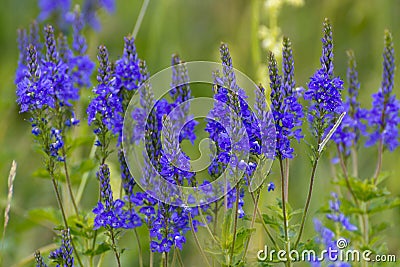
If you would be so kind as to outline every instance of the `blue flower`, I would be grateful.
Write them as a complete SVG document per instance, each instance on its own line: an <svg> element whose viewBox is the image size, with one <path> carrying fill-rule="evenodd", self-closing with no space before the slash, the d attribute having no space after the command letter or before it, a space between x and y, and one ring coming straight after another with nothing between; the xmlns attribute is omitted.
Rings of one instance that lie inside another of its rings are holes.
<svg viewBox="0 0 400 267"><path fill-rule="evenodd" d="M314 226L315 230L318 234L315 240L318 244L322 245L323 249L330 251L332 257L338 256L339 249L337 244L338 240L343 239L343 237L339 236L343 231L352 232L357 230L356 226L350 223L350 221L340 210L341 204L336 193L332 193L332 198L329 202L330 213L326 215L327 218L335 223L335 232L329 228L323 225L321 221L315 218L314 221ZM321 262L316 258L310 258L312 259L307 259L311 264L313 266L321 266ZM349 264L338 261L334 261L335 266L350 266ZM325 258L323 262L331 263L330 259ZM336 254L332 254L334 250L336 250Z"/></svg>
<svg viewBox="0 0 400 267"><path fill-rule="evenodd" d="M131 174L127 164L125 160L124 154L122 149L121 148L118 152L118 158L120 165L122 184L125 194L128 198L133 194L133 189L136 184L135 180Z"/></svg>
<svg viewBox="0 0 400 267"><path fill-rule="evenodd" d="M276 190L275 189L275 184L272 182L271 181L268 185L268 192Z"/></svg>
<svg viewBox="0 0 400 267"><path fill-rule="evenodd" d="M304 95L304 99L309 101L308 118L313 135L317 137L318 141L321 142L324 136L334 124L336 119L336 116L344 111L341 98L341 91L343 88L343 81L338 77L334 77L333 70L333 51L332 30L329 21L326 19L324 23L324 36L322 40L323 46L323 54L321 58L321 63L322 67L313 74L307 87L309 88Z"/></svg>
<svg viewBox="0 0 400 267"><path fill-rule="evenodd" d="M83 4L83 6L82 11L85 23L86 23L96 30L100 30L100 24L98 20L97 13L98 9L104 8L107 12L112 13L114 12L115 8L115 1L113 0L85 0Z"/></svg>
<svg viewBox="0 0 400 267"><path fill-rule="evenodd" d="M36 263L36 267L47 267L47 266L44 261L43 257L41 256L40 251L35 251L34 255Z"/></svg>
<svg viewBox="0 0 400 267"><path fill-rule="evenodd" d="M142 79L139 66L140 61L137 55L136 48L134 42L134 38L129 36L124 38L125 43L124 46L123 56L115 62L115 67L116 87L124 93L128 91L136 90L140 84ZM128 102L131 97L127 97Z"/></svg>
<svg viewBox="0 0 400 267"><path fill-rule="evenodd" d="M123 109L121 100L118 94L119 92L115 85L115 79L111 70L111 64L108 58L108 52L105 46L99 46L98 59L100 63L97 76L98 84L93 91L96 95L90 103L87 110L89 126L90 125L95 122L103 124L106 128L114 134L121 134L123 123L123 115L122 117Z"/></svg>
<svg viewBox="0 0 400 267"><path fill-rule="evenodd" d="M71 240L70 231L69 229L62 231L62 235L61 244L60 248L59 248L55 250L50 253L49 258L61 265L57 265L57 266L70 267L74 267L74 259L72 255L73 253L73 248L71 244Z"/></svg>
<svg viewBox="0 0 400 267"><path fill-rule="evenodd" d="M382 145L392 151L394 151L399 144L398 137L398 126L400 122L399 112L400 104L393 93L395 64L394 53L394 49L391 32L387 31L385 33L385 46L383 55L384 59L383 64L383 77L381 86L378 92L372 95L373 101L371 110L368 111L367 120L372 131L368 135L369 139L365 145L370 146L378 142L382 142Z"/></svg>
<svg viewBox="0 0 400 267"><path fill-rule="evenodd" d="M55 16L57 19L58 23L61 28L65 28L67 25L67 18L66 16L69 10L71 5L71 1L69 0L39 0L38 4L41 12L40 13L38 18L40 21L44 21L50 17Z"/></svg>
<svg viewBox="0 0 400 267"><path fill-rule="evenodd" d="M52 144L51 142L49 150L51 156L56 158L59 161L64 161L64 159L62 155L61 157L60 151L64 146L64 142L61 133L61 131L55 128L52 128L50 133L50 137Z"/></svg>
<svg viewBox="0 0 400 267"><path fill-rule="evenodd" d="M71 103L71 100L79 100L79 89L74 87L69 71L69 67L67 63L62 61L60 57L58 50L57 52L56 40L55 40L53 27L49 25L50 26L45 27L45 42L47 51L46 52L46 58L43 62L43 74L47 75L47 79L51 82L51 85L54 89L54 95L61 106L65 105L70 107Z"/></svg>
<svg viewBox="0 0 400 267"><path fill-rule="evenodd" d="M110 184L110 174L108 166L106 164L102 164L97 174L100 184L100 197L101 201L98 202L96 207L93 209L93 213L97 215L96 216L94 222L94 229L99 229L97 228L103 227L108 229L112 228L116 229L123 228L128 229L137 227L141 225L142 221L136 212L132 207L127 208L125 202L120 199L114 201L112 192Z"/></svg>
<svg viewBox="0 0 400 267"><path fill-rule="evenodd" d="M348 95L344 104L344 111L346 111L346 115L332 137L333 140L338 144L340 149L348 155L350 152L349 148L353 145L357 144L361 134L365 134L366 128L364 124L362 123L362 119L365 119L366 111L360 107L360 104L358 100L358 94L360 86L358 79L358 74L356 70L356 62L355 57L353 51L348 51L348 68L347 72L348 88Z"/></svg>
<svg viewBox="0 0 400 267"><path fill-rule="evenodd" d="M179 142L185 139L189 140L193 144L196 137L194 131L195 126L198 124L197 121L193 120L193 117L188 114L190 105L187 101L191 100L191 90L189 84L189 78L186 66L182 60L180 59L178 55L173 55L172 60L172 77L171 88L169 93L173 101L171 109L177 108L177 111L170 115L175 116L175 119L178 124L177 126L177 130L180 130L179 138Z"/></svg>
<svg viewBox="0 0 400 267"><path fill-rule="evenodd" d="M44 73L43 73L38 61L38 54L35 47L33 45L29 45L27 49L27 55L26 62L28 71L24 72L24 76L17 84L17 102L20 106L20 112L24 112L38 110L46 107L55 108L54 92L54 88L51 82Z"/></svg>
<svg viewBox="0 0 400 267"><path fill-rule="evenodd" d="M298 142L302 138L300 125L302 124L303 111L302 107L298 102L298 95L295 90L294 71L294 65L290 40L288 38L284 38L283 45L283 78L278 73L277 63L272 53L269 56L269 72L271 92L271 108L275 124L277 142L276 143L276 153L279 158L293 158L294 149L291 146L291 139L295 138Z"/></svg>
<svg viewBox="0 0 400 267"><path fill-rule="evenodd" d="M83 17L78 8L73 13L72 27L73 29L73 39L72 48L74 52L74 56L72 53L69 59L73 82L80 87L84 86L89 88L91 85L90 78L94 68L94 63L90 59L88 55L86 55L87 47L86 39L82 33L84 25Z"/></svg>
<svg viewBox="0 0 400 267"><path fill-rule="evenodd" d="M341 204L339 199L338 198L337 194L333 193L331 194L333 199L334 200L330 200L329 203L331 213L327 214L326 216L328 219L341 224L347 231L356 231L357 229L356 225L351 224L349 218L347 218L344 214L340 212L340 206Z"/></svg>

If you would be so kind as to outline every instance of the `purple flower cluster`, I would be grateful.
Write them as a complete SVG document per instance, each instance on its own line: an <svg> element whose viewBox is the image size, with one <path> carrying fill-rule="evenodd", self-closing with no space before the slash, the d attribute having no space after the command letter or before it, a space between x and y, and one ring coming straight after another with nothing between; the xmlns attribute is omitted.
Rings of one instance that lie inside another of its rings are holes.
<svg viewBox="0 0 400 267"><path fill-rule="evenodd" d="M357 144L361 134L366 132L366 126L362 123L362 119L365 119L366 111L360 107L360 104L358 100L358 94L360 86L358 79L358 74L356 70L356 60L353 51L348 51L348 68L347 72L348 88L348 95L344 104L343 103L344 110L346 114L341 123L335 132L332 138L339 146L341 150L347 154L351 153L349 148L353 145Z"/></svg>
<svg viewBox="0 0 400 267"><path fill-rule="evenodd" d="M73 16L71 11L70 13L71 5L71 0L39 0L38 4L41 11L38 18L41 22L49 18L55 18L58 24L62 29L66 29L73 20ZM100 24L97 15L98 9L104 9L110 13L114 12L115 8L115 0L85 0L83 3L82 14L83 12L83 21L92 27L96 30L100 30Z"/></svg>
<svg viewBox="0 0 400 267"><path fill-rule="evenodd" d="M57 19L57 23L59 24L61 28L63 28L67 26L66 17L67 14L70 9L71 5L71 0L39 0L38 3L40 11L41 11L38 17L39 21L43 21L47 19L47 18L54 17Z"/></svg>
<svg viewBox="0 0 400 267"><path fill-rule="evenodd" d="M168 205L157 201L147 194L140 192L131 197L131 201L139 208L139 213L148 227L149 229L151 239L150 247L152 251L161 253L170 251L172 247L176 247L182 250L182 245L186 242L185 233L191 229L189 216L195 217L194 216L198 215L198 208L183 208L181 207ZM196 231L199 222L193 219L193 224Z"/></svg>
<svg viewBox="0 0 400 267"><path fill-rule="evenodd" d="M36 263L35 267L47 267L47 266L44 261L43 257L41 256L40 251L35 251L34 255Z"/></svg>
<svg viewBox="0 0 400 267"><path fill-rule="evenodd" d="M69 229L62 231L62 235L61 244L60 248L59 248L55 250L50 253L49 258L53 260L54 262L59 263L55 266L60 267L60 266L67 267L74 267L74 259L72 255L73 251L73 248L71 244L71 238Z"/></svg>
<svg viewBox="0 0 400 267"><path fill-rule="evenodd" d="M272 159L272 155L266 155L270 147L275 145L268 134L267 129L273 121L266 111L266 105L264 92L256 92L255 114L250 108L245 100L247 97L244 91L237 85L231 57L228 48L226 44L222 44L220 51L223 67L222 74L218 72L214 73L215 89L214 99L218 101L210 112L210 119L207 120L207 125L206 130L215 144L215 149L212 161L208 169L209 174L213 177L219 177L224 171L229 162L245 170L244 179L247 185L257 167L256 157L265 156ZM228 190L227 197L227 205L230 209L236 201L237 190L240 190L238 202L239 210L239 217L243 217L244 213L242 208L244 203L243 199L245 191L229 186L223 190ZM235 162L235 158L230 155L233 148L237 150L245 150L255 157L251 159L248 163L242 162ZM230 138L229 133L240 133L242 130L248 137L248 142L243 138L240 140L233 140L236 138ZM273 190L273 184L270 185L269 190ZM232 115L231 109L236 115Z"/></svg>
<svg viewBox="0 0 400 267"><path fill-rule="evenodd" d="M135 210L131 207L127 209L125 207L125 202L119 199L114 201L110 184L110 174L108 166L104 163L100 168L96 175L100 182L101 189L100 194L101 201L99 201L97 205L93 210L96 215L94 222L94 229L97 229L101 227L108 228L118 229L123 228L128 229L137 227L142 224L140 217L136 214Z"/></svg>
<svg viewBox="0 0 400 267"><path fill-rule="evenodd" d="M137 54L133 36L132 38L129 36L124 38L124 49L122 57L116 61L115 66L116 86L120 91L121 94L125 94L129 92L133 93L137 89L140 84L142 79L141 77L139 63L140 61ZM131 94L130 96L122 97L123 99L130 100Z"/></svg>
<svg viewBox="0 0 400 267"><path fill-rule="evenodd" d="M136 142L144 138L144 143L146 150L144 157L145 165L141 179L143 184L151 184L155 191L162 193L162 189L153 180L156 171L165 179L174 184L191 184L194 173L187 171L190 167L189 159L180 149L180 142L186 138L193 142L195 138L194 129L196 122L189 121L189 127L184 123L190 120L188 101L191 95L186 67L178 56L173 56L173 74L170 95L173 101L169 103L165 98L155 101L151 86L148 81L149 75L144 61L139 63L142 82L139 87L140 103L141 107L136 107L131 116L136 123L131 141ZM197 209L192 209L166 204L156 200L151 196L151 192L142 193L138 192L130 195L129 202L138 209L138 213L149 229L151 238L150 248L154 252L169 252L173 246L182 249L182 245L186 242L185 233L190 230L190 216L194 218L197 214ZM193 219L194 227L197 229L198 222ZM164 135L164 141L162 146L161 139L162 131ZM173 199L173 193L168 192Z"/></svg>
<svg viewBox="0 0 400 267"><path fill-rule="evenodd" d="M73 21L72 25L73 31L73 39L72 48L75 55L69 52L66 52L70 55L69 59L71 66L72 74L72 78L75 84L79 87L91 87L90 77L92 73L94 68L94 64L86 53L87 49L87 45L86 40L82 33L85 24L82 17L82 15L77 9L73 14Z"/></svg>
<svg viewBox="0 0 400 267"><path fill-rule="evenodd" d="M329 201L329 205L331 213L327 214L326 217L330 220L334 222L340 223L341 226L348 231L356 231L357 227L354 225L350 223L349 218L344 215L344 214L340 212L340 207L341 203L336 193L332 193L331 195L333 199Z"/></svg>
<svg viewBox="0 0 400 267"><path fill-rule="evenodd" d="M308 120L310 124L312 133L321 141L327 130L331 128L335 122L336 115L337 115L343 112L343 107L341 97L341 91L343 88L343 81L338 77L334 77L333 70L333 49L332 28L327 18L324 23L324 37L322 38L323 50L321 61L322 67L312 76L308 85L308 89L304 95L304 99L310 102L308 113Z"/></svg>
<svg viewBox="0 0 400 267"><path fill-rule="evenodd" d="M125 37L124 55L117 61L113 70L112 65L109 59L108 52L105 46L99 46L98 59L100 63L97 78L98 84L93 91L96 95L90 103L87 110L89 125L95 124L95 133L98 133L103 126L109 131L118 136L119 144L122 137L122 129L123 125L124 111L131 97L141 82L142 78L139 69L139 61L137 57L134 41L132 37Z"/></svg>
<svg viewBox="0 0 400 267"><path fill-rule="evenodd" d="M132 175L131 174L127 164L125 160L124 154L122 149L121 148L118 152L118 158L120 166L121 177L123 189L124 189L125 195L129 197L133 193L133 189L136 184L136 183Z"/></svg>
<svg viewBox="0 0 400 267"><path fill-rule="evenodd" d="M63 146L64 148L64 142L61 133L61 131L55 128L52 128L50 134L50 138L51 142L50 147L50 155L53 157L57 158L58 161L64 161L64 157L61 155L60 150Z"/></svg>
<svg viewBox="0 0 400 267"><path fill-rule="evenodd" d="M394 53L394 49L391 32L387 31L385 33L385 44L383 56L384 59L383 64L383 75L381 87L378 92L372 95L373 100L372 105L372 109L368 111L367 120L372 130L368 135L369 139L365 145L370 146L378 142L382 142L383 146L392 151L399 145L398 134L398 126L400 122L399 112L400 106L400 102L398 101L393 93L395 64Z"/></svg>
<svg viewBox="0 0 400 267"><path fill-rule="evenodd" d="M98 84L92 91L96 94L96 97L92 99L87 109L88 119L89 126L90 125L95 122L95 133L100 130L98 129L103 125L114 134L118 134L122 131L123 119L123 112L122 103L118 93L120 92L115 86L115 80L113 77L113 73L111 69L111 63L108 57L108 52L105 46L100 46L98 50L98 58L100 65L99 65L97 78Z"/></svg>
<svg viewBox="0 0 400 267"><path fill-rule="evenodd" d="M100 9L104 9L109 13L113 13L115 9L115 1L113 0L85 0L82 6L82 12L84 16L84 21L89 25L96 30L100 30L100 23L97 16L97 11Z"/></svg>
<svg viewBox="0 0 400 267"><path fill-rule="evenodd" d="M57 46L52 26L45 26L45 40L46 54L44 55L38 52L43 45L39 42L39 35L37 31L37 25L34 23L31 27L29 39L25 30L19 30L20 59L15 81L17 86L17 101L21 108L21 112L40 110L48 108L59 108L71 106L71 101L79 100L79 88L75 86L90 85L87 81L83 83L77 77L84 77L85 80L89 80L92 70L93 63L87 58L84 59L84 64L77 64L77 58L70 51L64 37L61 37Z"/></svg>
<svg viewBox="0 0 400 267"><path fill-rule="evenodd" d="M38 54L36 49L31 43L27 48L26 66L21 64L17 72L17 91L17 102L20 106L20 112L34 111L43 109L47 107L55 108L54 89L49 79L44 74L40 65L39 64ZM22 77L21 73L25 74Z"/></svg>
<svg viewBox="0 0 400 267"><path fill-rule="evenodd" d="M227 44L222 44L220 48L220 53L223 67L222 74L218 72L214 73L215 86L214 84L215 92L214 99L217 100L207 122L206 130L216 146L215 157L209 167L208 171L212 177L217 177L222 173L229 162L234 165L239 164L236 160L229 155L233 147L237 150L245 150L255 155L260 155L262 150L261 145L261 141L260 130L256 116L249 107L245 100L247 96L242 88L237 85L231 58ZM243 168L245 168L246 180L252 176L256 166L256 162L251 162ZM244 138L240 140L232 140L228 133L235 133L240 137L243 130L248 137L248 144ZM244 129L240 126L243 125Z"/></svg>
<svg viewBox="0 0 400 267"><path fill-rule="evenodd" d="M79 90L73 86L73 81L70 74L68 64L65 62L63 62L57 49L54 31L52 26L46 26L45 29L45 44L47 49L46 58L43 64L43 73L47 78L50 82L54 90L54 94L57 100L58 100L56 104L63 106L65 105L70 106L71 104L71 100L75 101L79 99Z"/></svg>
<svg viewBox="0 0 400 267"><path fill-rule="evenodd" d="M198 124L196 120L193 120L191 116L188 114L189 110L189 105L188 101L192 98L189 83L189 76L184 62L180 59L178 55L173 55L171 64L173 73L172 74L171 91L170 89L169 93L173 101L171 105L171 109L176 109L176 112L173 112L174 119L178 124L176 129L180 130L179 141L180 142L185 139L189 140L193 144L196 138L194 131L195 126Z"/></svg>
<svg viewBox="0 0 400 267"><path fill-rule="evenodd" d="M321 221L315 218L314 221L314 225L315 229L319 236L316 238L316 242L324 246L324 249L328 250L332 252L332 257L335 257L340 250L337 244L337 240L344 237L339 237L329 228L324 226ZM344 215L340 210L340 206L341 204L336 193L332 193L332 198L329 202L330 213L325 216L332 221L338 226L339 232L343 230L344 231L353 232L357 230L357 228L355 225L351 224L349 218ZM310 259L312 266L321 266L321 262L316 259ZM335 266L350 266L349 264L340 262L335 262Z"/></svg>
<svg viewBox="0 0 400 267"><path fill-rule="evenodd" d="M282 65L283 73L283 78L278 73L277 63L272 53L269 56L269 72L271 92L271 108L275 123L276 135L277 140L276 145L276 153L279 158L293 158L294 149L291 146L291 139L294 138L298 141L302 138L300 125L302 124L303 110L298 101L298 95L295 90L294 71L294 65L291 44L289 38L284 38L283 45L283 61Z"/></svg>

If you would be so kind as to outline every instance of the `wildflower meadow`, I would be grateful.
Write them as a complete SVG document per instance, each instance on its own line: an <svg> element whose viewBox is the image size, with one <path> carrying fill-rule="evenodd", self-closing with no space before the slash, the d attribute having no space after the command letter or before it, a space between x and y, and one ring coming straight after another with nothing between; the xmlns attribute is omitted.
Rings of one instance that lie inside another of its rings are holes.
<svg viewBox="0 0 400 267"><path fill-rule="evenodd" d="M354 0L326 1L304 0L187 0L120 0L42 0L20 1L3 0L0 29L0 72L1 112L0 195L1 213L0 266L72 267L135 266L400 266L400 171L399 166L400 80L398 71L400 4L397 0Z"/></svg>

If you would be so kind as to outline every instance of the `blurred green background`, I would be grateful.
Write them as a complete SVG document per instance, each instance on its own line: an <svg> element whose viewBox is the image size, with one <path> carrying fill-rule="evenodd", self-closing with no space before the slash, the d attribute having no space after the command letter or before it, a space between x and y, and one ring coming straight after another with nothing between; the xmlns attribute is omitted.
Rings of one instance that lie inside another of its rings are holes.
<svg viewBox="0 0 400 267"><path fill-rule="evenodd" d="M15 94L14 75L17 64L18 52L16 41L16 29L27 26L39 13L36 0L1 0L0 21L0 202L3 211L7 193L7 178L12 160L16 160L18 165L9 225L7 229L3 251L3 266L10 266L31 255L35 249L51 243L54 237L48 225L40 225L28 218L28 209L56 205L54 194L48 180L33 177L32 173L41 166L41 156L33 149L30 125L25 114L19 114ZM139 57L146 60L151 74L169 66L172 53L179 53L185 61L200 60L219 61L219 47L221 40L229 44L235 67L257 81L259 64L265 62L267 53L261 49L256 37L258 28L254 26L254 20L258 15L261 23L268 23L268 15L259 3L260 9L253 9L254 0L151 0L136 40ZM361 86L360 92L362 105L368 109L371 104L370 95L379 88L382 74L383 33L386 28L392 32L396 51L400 51L400 0L306 0L303 7L283 6L278 20L282 33L291 38L294 52L297 86L306 86L309 78L318 67L321 48L322 22L325 17L331 18L334 31L335 73L345 79L346 69L346 49L353 49L356 55ZM100 32L86 30L91 58L95 61L97 45L105 44L109 50L111 59L115 61L122 53L124 36L131 33L143 1L131 0L117 0L115 14L100 13L102 28ZM306 154L300 152L306 151L306 146L303 142L295 148L300 154L292 163L289 201L295 207L302 207L307 193L310 165ZM316 211L327 199L334 188L331 184L332 177L328 152L319 168L312 202L310 215L314 215ZM400 195L400 149L392 153L385 153L383 169L391 172L391 176L386 183L391 192L396 195ZM384 233L390 253L399 255L400 243L400 233L397 228L400 222L400 209L385 212L379 219L393 223L394 227ZM360 164L361 176L368 177L374 170L376 158L376 147L360 149ZM199 256L190 236L183 253L184 259L188 266L198 266ZM89 178L88 193L84 195L83 206L89 209L94 206L97 187L93 172ZM133 236L128 235L122 240L128 248L125 261L136 258ZM278 198L278 191L264 196L260 208ZM263 249L263 238L254 238L252 245L254 250ZM396 73L394 92L400 96L400 73ZM314 235L310 216L305 235L310 238ZM270 179L279 186L278 171L273 171ZM88 88L82 95L87 103L90 92ZM81 132L92 135L86 126ZM89 151L81 151L83 158ZM1 233L4 220L0 220ZM82 117L82 127L87 122ZM195 96L205 92L194 92ZM114 260L108 254L107 259Z"/></svg>

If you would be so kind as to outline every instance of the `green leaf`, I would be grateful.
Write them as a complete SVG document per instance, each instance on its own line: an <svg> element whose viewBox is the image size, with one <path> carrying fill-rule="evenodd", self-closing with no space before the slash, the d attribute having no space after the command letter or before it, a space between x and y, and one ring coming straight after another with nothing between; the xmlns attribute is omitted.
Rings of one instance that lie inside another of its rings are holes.
<svg viewBox="0 0 400 267"><path fill-rule="evenodd" d="M364 202L367 202L373 199L380 198L386 196L390 194L384 187L384 189L378 188L375 184L373 180L369 180L367 179L362 181L362 180L353 177L349 177L350 186L351 186L356 198ZM344 179L340 179L338 183L339 185L346 186L346 182Z"/></svg>
<svg viewBox="0 0 400 267"><path fill-rule="evenodd" d="M294 216L300 214L304 213L303 212L303 209L297 209L293 211L292 210L289 214L288 212L288 220L290 221L293 217Z"/></svg>
<svg viewBox="0 0 400 267"><path fill-rule="evenodd" d="M77 147L85 146L89 146L93 145L94 141L94 140L93 136L89 135L90 136L82 136L74 138L70 141L70 145L68 149L68 151L72 150Z"/></svg>
<svg viewBox="0 0 400 267"><path fill-rule="evenodd" d="M242 227L237 230L237 231L234 249L234 255L239 255L242 251L244 248L245 241L248 239L255 230L255 228L247 229L243 227Z"/></svg>
<svg viewBox="0 0 400 267"><path fill-rule="evenodd" d="M375 225L374 224L372 228L371 229L371 236L374 236L385 230L390 227L391 227L392 224L387 222L382 222L382 223Z"/></svg>
<svg viewBox="0 0 400 267"><path fill-rule="evenodd" d="M367 211L368 214L372 214L377 213L390 209L400 206L400 198L395 198L389 197L391 198L377 199L371 202Z"/></svg>
<svg viewBox="0 0 400 267"><path fill-rule="evenodd" d="M99 255L109 250L111 250L111 246L108 244L104 242L100 244L93 250L91 249L85 251L83 254L88 256L92 256Z"/></svg>
<svg viewBox="0 0 400 267"><path fill-rule="evenodd" d="M43 168L40 168L35 171L34 171L32 175L33 175L33 177L45 179L49 179L51 178L47 170Z"/></svg>
<svg viewBox="0 0 400 267"><path fill-rule="evenodd" d="M94 170L97 165L93 159L89 159L85 160L82 160L79 164L72 167L70 173L71 171L71 178L72 182L76 183L81 181L82 174L86 172L88 172Z"/></svg>
<svg viewBox="0 0 400 267"><path fill-rule="evenodd" d="M222 226L221 240L221 244L220 244L222 249L228 249L230 246L233 239L233 236L231 232L232 213L232 209L229 209L225 214L225 215Z"/></svg>
<svg viewBox="0 0 400 267"><path fill-rule="evenodd" d="M33 221L38 223L49 222L55 225L63 224L62 223L62 221L57 210L51 207L45 207L47 208L43 208L33 209L28 212L28 218Z"/></svg>

